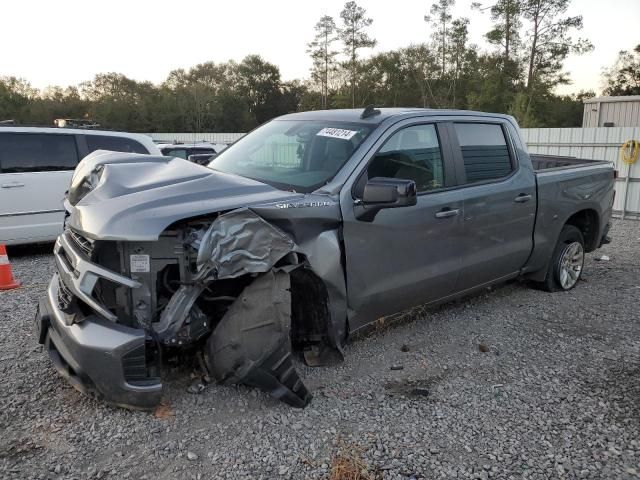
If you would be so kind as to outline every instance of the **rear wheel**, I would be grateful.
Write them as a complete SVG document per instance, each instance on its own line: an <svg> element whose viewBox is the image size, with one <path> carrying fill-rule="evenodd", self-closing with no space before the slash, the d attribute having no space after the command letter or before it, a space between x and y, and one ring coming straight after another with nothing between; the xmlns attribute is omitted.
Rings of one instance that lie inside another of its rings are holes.
<svg viewBox="0 0 640 480"><path fill-rule="evenodd" d="M584 238L580 230L574 226L570 225L565 225L561 231L549 265L545 280L542 285L543 289L550 292L570 290L576 286L580 278L583 269L585 253L584 246Z"/></svg>

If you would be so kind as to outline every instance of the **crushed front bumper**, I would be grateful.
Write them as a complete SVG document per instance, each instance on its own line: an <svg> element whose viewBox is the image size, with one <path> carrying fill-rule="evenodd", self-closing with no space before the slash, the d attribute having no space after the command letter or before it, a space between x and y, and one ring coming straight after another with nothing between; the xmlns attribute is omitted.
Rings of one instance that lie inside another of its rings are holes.
<svg viewBox="0 0 640 480"><path fill-rule="evenodd" d="M59 276L55 273L48 287L46 296L40 300L35 320L35 325L40 343L45 345L53 364L60 374L82 393L94 394L110 403L123 407L149 409L159 405L162 391L161 379L146 376L145 334L143 330L129 327L108 321L96 315L89 315L79 323L70 322L67 314L58 307L58 297L60 286Z"/></svg>

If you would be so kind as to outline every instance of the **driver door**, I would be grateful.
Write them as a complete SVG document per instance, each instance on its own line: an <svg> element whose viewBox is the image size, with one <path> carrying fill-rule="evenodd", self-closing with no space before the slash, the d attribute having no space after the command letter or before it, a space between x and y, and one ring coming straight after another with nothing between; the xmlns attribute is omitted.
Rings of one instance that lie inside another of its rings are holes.
<svg viewBox="0 0 640 480"><path fill-rule="evenodd" d="M416 119L404 122L377 142L374 151L356 176L352 186L346 186L341 193L350 328L352 332L382 316L397 312L420 304L434 301L455 293L462 260L463 228L463 200L460 192L452 188L456 183L453 160L447 139L447 130L436 123L416 123ZM359 202L367 180L376 177L383 177L414 180L418 191L417 205L379 210L372 220L358 218Z"/></svg>

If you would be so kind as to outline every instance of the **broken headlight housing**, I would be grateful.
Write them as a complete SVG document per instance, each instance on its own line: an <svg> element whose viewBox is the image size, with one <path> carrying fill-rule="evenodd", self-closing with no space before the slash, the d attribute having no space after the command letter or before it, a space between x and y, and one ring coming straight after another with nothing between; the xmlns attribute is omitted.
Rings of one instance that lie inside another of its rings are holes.
<svg viewBox="0 0 640 480"><path fill-rule="evenodd" d="M80 175L72 180L68 195L68 199L71 205L75 205L84 197L98 186L104 170L104 166L100 165L95 168L86 175Z"/></svg>

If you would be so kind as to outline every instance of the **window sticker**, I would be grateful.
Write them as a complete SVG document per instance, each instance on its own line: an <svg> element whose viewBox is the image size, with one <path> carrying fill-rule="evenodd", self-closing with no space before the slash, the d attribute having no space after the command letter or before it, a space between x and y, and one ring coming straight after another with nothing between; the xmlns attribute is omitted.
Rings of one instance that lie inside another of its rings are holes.
<svg viewBox="0 0 640 480"><path fill-rule="evenodd" d="M340 139L349 140L358 132L350 130L335 128L322 128L317 134L317 136L321 136Z"/></svg>

